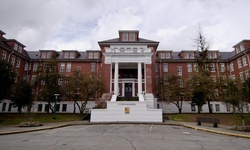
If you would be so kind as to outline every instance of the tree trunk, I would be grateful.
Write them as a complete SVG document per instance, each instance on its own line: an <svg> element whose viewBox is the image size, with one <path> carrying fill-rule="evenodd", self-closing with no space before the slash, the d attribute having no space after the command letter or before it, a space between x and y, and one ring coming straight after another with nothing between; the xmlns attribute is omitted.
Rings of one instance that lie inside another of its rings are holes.
<svg viewBox="0 0 250 150"><path fill-rule="evenodd" d="M76 111L76 101L74 101L74 108L73 112L75 115Z"/></svg>
<svg viewBox="0 0 250 150"><path fill-rule="evenodd" d="M198 112L200 115L201 110L201 106L198 106Z"/></svg>
<svg viewBox="0 0 250 150"><path fill-rule="evenodd" d="M179 112L180 115L182 112L182 108L178 108Z"/></svg>
<svg viewBox="0 0 250 150"><path fill-rule="evenodd" d="M206 101L208 102L208 105L209 113L212 114L212 109L210 104L210 100Z"/></svg>

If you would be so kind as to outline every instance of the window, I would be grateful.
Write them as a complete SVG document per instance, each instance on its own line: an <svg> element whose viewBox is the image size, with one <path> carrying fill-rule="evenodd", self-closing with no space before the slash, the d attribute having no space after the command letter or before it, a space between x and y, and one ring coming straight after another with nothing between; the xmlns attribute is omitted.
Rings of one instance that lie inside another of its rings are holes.
<svg viewBox="0 0 250 150"><path fill-rule="evenodd" d="M14 104L10 103L9 104L8 110L10 113L12 109L12 105Z"/></svg>
<svg viewBox="0 0 250 150"><path fill-rule="evenodd" d="M60 63L60 72L64 72L65 70L65 63Z"/></svg>
<svg viewBox="0 0 250 150"><path fill-rule="evenodd" d="M179 88L183 88L183 83L182 79L178 79Z"/></svg>
<svg viewBox="0 0 250 150"><path fill-rule="evenodd" d="M2 51L2 60L5 60L6 58L7 52L3 50Z"/></svg>
<svg viewBox="0 0 250 150"><path fill-rule="evenodd" d="M156 85L160 84L159 83L159 76L156 76Z"/></svg>
<svg viewBox="0 0 250 150"><path fill-rule="evenodd" d="M38 65L38 63L34 63L33 66L33 71L37 71Z"/></svg>
<svg viewBox="0 0 250 150"><path fill-rule="evenodd" d="M67 104L62 104L62 111L65 112L67 111Z"/></svg>
<svg viewBox="0 0 250 150"><path fill-rule="evenodd" d="M247 66L247 62L245 54L242 58L243 66Z"/></svg>
<svg viewBox="0 0 250 150"><path fill-rule="evenodd" d="M194 72L198 72L198 66L195 62L193 65Z"/></svg>
<svg viewBox="0 0 250 150"><path fill-rule="evenodd" d="M240 74L240 78L241 82L244 82L244 76L243 72L238 73Z"/></svg>
<svg viewBox="0 0 250 150"><path fill-rule="evenodd" d="M94 54L94 58L98 58L98 52L95 52Z"/></svg>
<svg viewBox="0 0 250 150"><path fill-rule="evenodd" d="M213 112L213 104L210 104L210 107Z"/></svg>
<svg viewBox="0 0 250 150"><path fill-rule="evenodd" d="M21 53L22 52L22 48L23 47L19 46L17 51Z"/></svg>
<svg viewBox="0 0 250 150"><path fill-rule="evenodd" d="M217 58L217 52L212 52L212 58Z"/></svg>
<svg viewBox="0 0 250 150"><path fill-rule="evenodd" d="M69 52L65 52L64 54L64 58L69 58Z"/></svg>
<svg viewBox="0 0 250 150"><path fill-rule="evenodd" d="M71 63L67 63L66 72L71 72Z"/></svg>
<svg viewBox="0 0 250 150"><path fill-rule="evenodd" d="M210 70L211 72L215 72L215 64L213 63L209 66L211 67Z"/></svg>
<svg viewBox="0 0 250 150"><path fill-rule="evenodd" d="M12 55L11 61L11 65L14 66L15 62L15 58L17 57L13 56Z"/></svg>
<svg viewBox="0 0 250 150"><path fill-rule="evenodd" d="M20 67L21 59L19 58L17 58L16 63L16 67L19 68Z"/></svg>
<svg viewBox="0 0 250 150"><path fill-rule="evenodd" d="M187 52L185 52L185 54L184 58L189 58L189 53Z"/></svg>
<svg viewBox="0 0 250 150"><path fill-rule="evenodd" d="M36 76L34 74L31 78L31 83L33 86L36 80Z"/></svg>
<svg viewBox="0 0 250 150"><path fill-rule="evenodd" d="M246 108L246 112L249 112L249 105L247 103Z"/></svg>
<svg viewBox="0 0 250 150"><path fill-rule="evenodd" d="M129 36L129 41L135 41L135 34L134 33L130 33Z"/></svg>
<svg viewBox="0 0 250 150"><path fill-rule="evenodd" d="M193 64L189 63L187 65L187 70L188 72L192 72L192 65Z"/></svg>
<svg viewBox="0 0 250 150"><path fill-rule="evenodd" d="M94 72L95 72L95 66L96 64L95 63L91 63L91 70L89 71Z"/></svg>
<svg viewBox="0 0 250 150"><path fill-rule="evenodd" d="M70 52L70 58L74 58L74 52Z"/></svg>
<svg viewBox="0 0 250 150"><path fill-rule="evenodd" d="M163 63L163 72L168 72L168 63Z"/></svg>
<svg viewBox="0 0 250 150"><path fill-rule="evenodd" d="M28 71L28 69L29 65L27 61L26 60L24 70L27 71Z"/></svg>
<svg viewBox="0 0 250 150"><path fill-rule="evenodd" d="M18 44L15 43L14 46L14 50L17 50L18 48Z"/></svg>
<svg viewBox="0 0 250 150"><path fill-rule="evenodd" d="M89 56L88 54L89 58L93 58L93 52L89 52Z"/></svg>
<svg viewBox="0 0 250 150"><path fill-rule="evenodd" d="M239 53L240 51L239 47L236 47L236 53Z"/></svg>
<svg viewBox="0 0 250 150"><path fill-rule="evenodd" d="M190 59L193 59L194 58L194 54L195 53L191 52L189 54Z"/></svg>
<svg viewBox="0 0 250 150"><path fill-rule="evenodd" d="M225 64L224 63L220 63L220 70L221 72L225 72Z"/></svg>
<svg viewBox="0 0 250 150"><path fill-rule="evenodd" d="M63 83L63 78L59 78L58 81L58 85L62 85Z"/></svg>
<svg viewBox="0 0 250 150"><path fill-rule="evenodd" d="M194 111L192 112L196 111L196 108L194 103L191 103L191 111Z"/></svg>
<svg viewBox="0 0 250 150"><path fill-rule="evenodd" d="M47 104L45 104L44 112L45 110L45 112L49 111L49 105Z"/></svg>
<svg viewBox="0 0 250 150"><path fill-rule="evenodd" d="M243 51L244 49L244 47L242 43L240 45L240 50Z"/></svg>
<svg viewBox="0 0 250 150"><path fill-rule="evenodd" d="M216 112L220 111L220 105L219 104L215 104L215 108Z"/></svg>
<svg viewBox="0 0 250 150"><path fill-rule="evenodd" d="M65 83L66 85L69 84L69 77L67 75L65 78Z"/></svg>
<svg viewBox="0 0 250 150"><path fill-rule="evenodd" d="M160 53L160 58L165 58L165 53L161 52L163 53Z"/></svg>
<svg viewBox="0 0 250 150"><path fill-rule="evenodd" d="M155 72L158 72L158 63L156 63L155 66Z"/></svg>
<svg viewBox="0 0 250 150"><path fill-rule="evenodd" d="M234 66L232 62L230 64L230 71L234 71Z"/></svg>
<svg viewBox="0 0 250 150"><path fill-rule="evenodd" d="M43 104L38 104L38 112L41 112L42 110Z"/></svg>
<svg viewBox="0 0 250 150"><path fill-rule="evenodd" d="M241 58L238 58L237 60L238 64L238 68L241 68L242 66Z"/></svg>
<svg viewBox="0 0 250 150"><path fill-rule="evenodd" d="M209 71L209 69L208 64L205 64L205 71Z"/></svg>
<svg viewBox="0 0 250 150"><path fill-rule="evenodd" d="M122 36L122 41L128 41L128 33L123 33Z"/></svg>
<svg viewBox="0 0 250 150"><path fill-rule="evenodd" d="M182 67L181 66L177 66L177 74L180 76L182 76Z"/></svg>
<svg viewBox="0 0 250 150"><path fill-rule="evenodd" d="M48 52L47 54L47 58L51 58L51 52Z"/></svg>
<svg viewBox="0 0 250 150"><path fill-rule="evenodd" d="M246 79L250 77L249 74L249 70L247 70L246 69L245 74Z"/></svg>
<svg viewBox="0 0 250 150"><path fill-rule="evenodd" d="M170 58L170 52L167 52L166 54L166 58Z"/></svg>
<svg viewBox="0 0 250 150"><path fill-rule="evenodd" d="M6 107L7 103L3 103L2 107L2 111L6 111Z"/></svg>
<svg viewBox="0 0 250 150"><path fill-rule="evenodd" d="M231 107L230 104L226 104L226 111L229 112L231 111Z"/></svg>
<svg viewBox="0 0 250 150"><path fill-rule="evenodd" d="M46 52L42 52L42 58L46 58Z"/></svg>

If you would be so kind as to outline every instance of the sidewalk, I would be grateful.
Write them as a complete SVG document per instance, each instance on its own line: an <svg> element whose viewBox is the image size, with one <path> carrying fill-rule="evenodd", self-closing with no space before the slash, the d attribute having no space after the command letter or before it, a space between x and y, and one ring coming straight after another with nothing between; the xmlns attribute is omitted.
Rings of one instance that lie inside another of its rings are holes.
<svg viewBox="0 0 250 150"><path fill-rule="evenodd" d="M92 123L88 121L73 121L71 122L60 122L48 123L44 123L43 126L35 127L19 127L16 125L1 125L0 128L0 135L15 134L29 132L44 130L46 130L58 128L75 125L87 125L106 124L143 124L141 123L132 123L128 122L116 123L107 123L109 122L101 123ZM179 122L168 120L162 123L144 123L147 124L151 124L168 125L172 125L181 126L194 129L194 130L198 130L202 131L215 133L220 134L245 138L250 138L250 132L243 132L239 131L231 130L232 126L217 125L220 127L216 128L212 127L212 124L203 124L200 126L196 125L198 124L194 122Z"/></svg>

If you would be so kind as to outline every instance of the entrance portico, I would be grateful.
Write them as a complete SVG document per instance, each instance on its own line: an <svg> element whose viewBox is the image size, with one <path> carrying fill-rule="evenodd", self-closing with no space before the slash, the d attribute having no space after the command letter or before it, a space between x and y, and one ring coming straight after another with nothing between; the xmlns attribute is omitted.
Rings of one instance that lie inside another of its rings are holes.
<svg viewBox="0 0 250 150"><path fill-rule="evenodd" d="M112 95L111 100L107 102L107 109L101 109L97 110L93 109L91 113L91 122L119 121L130 121L137 122L135 121L150 122L162 122L162 109L155 109L154 103L155 99L152 93L152 89L153 84L152 77L152 60L155 56L155 52L158 45L158 42L138 38L139 32L137 31L119 31L119 38L105 41L99 42L99 44L103 52L104 57L103 61L103 65L106 65L110 70L108 75L106 69L103 75L106 79L110 78L106 82L109 87L109 91ZM139 101L117 101L117 97L138 97Z"/></svg>

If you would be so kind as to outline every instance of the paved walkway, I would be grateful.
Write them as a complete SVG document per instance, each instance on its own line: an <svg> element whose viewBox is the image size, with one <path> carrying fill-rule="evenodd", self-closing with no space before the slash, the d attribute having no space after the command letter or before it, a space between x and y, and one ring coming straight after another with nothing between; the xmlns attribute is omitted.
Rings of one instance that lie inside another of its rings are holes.
<svg viewBox="0 0 250 150"><path fill-rule="evenodd" d="M16 134L21 133L38 131L42 130L46 130L64 127L66 126L79 125L83 125L102 124L118 124L116 123L93 123L86 121L73 121L71 122L62 122L48 123L44 123L43 126L35 127L19 127L16 125L0 125L0 135L12 134ZM171 125L182 126L193 129L198 130L209 132L220 134L245 138L250 138L250 132L244 132L232 130L232 126L227 126L221 125L217 128L212 127L212 124L202 124L202 126L198 126L195 122L177 122L168 120L162 123L146 123L149 124ZM141 123L136 123L122 122L125 124L143 124Z"/></svg>

